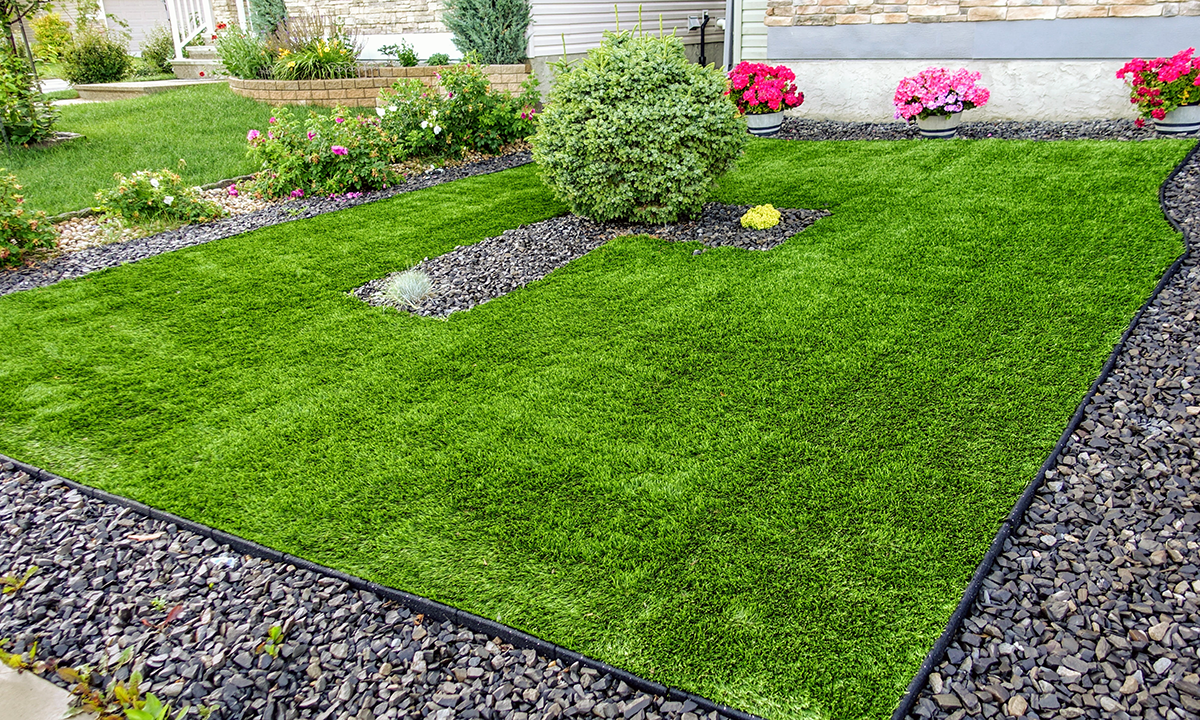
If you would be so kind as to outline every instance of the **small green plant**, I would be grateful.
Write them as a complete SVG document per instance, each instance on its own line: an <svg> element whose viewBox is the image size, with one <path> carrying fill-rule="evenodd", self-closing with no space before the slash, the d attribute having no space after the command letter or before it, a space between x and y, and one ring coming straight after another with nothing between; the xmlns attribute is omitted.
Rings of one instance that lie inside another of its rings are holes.
<svg viewBox="0 0 1200 720"><path fill-rule="evenodd" d="M94 714L101 720L183 720L191 706L184 706L172 718L169 703L164 705L154 694L148 693L142 698L141 689L142 675L136 671L131 674L128 682L112 681L107 688L93 687L94 677L89 667L83 666L76 668L58 668L57 673L62 680L71 685L70 692L78 698L77 712Z"/></svg>
<svg viewBox="0 0 1200 720"><path fill-rule="evenodd" d="M750 229L761 230L765 230L774 227L779 224L781 217L781 213L770 204L753 206L742 216L740 220L742 227Z"/></svg>
<svg viewBox="0 0 1200 720"><path fill-rule="evenodd" d="M174 45L167 27L161 24L157 24L145 35L140 48L141 58L145 65L158 73L169 73L173 72L170 61L175 55Z"/></svg>
<svg viewBox="0 0 1200 720"><path fill-rule="evenodd" d="M436 53L429 56L427 63L428 66L445 66L450 64L450 58L448 54L444 53Z"/></svg>
<svg viewBox="0 0 1200 720"><path fill-rule="evenodd" d="M150 606L155 610L161 612L167 609L167 603L166 599L160 596L156 597L150 601Z"/></svg>
<svg viewBox="0 0 1200 720"><path fill-rule="evenodd" d="M74 85L82 84L116 82L121 80L130 72L132 60L126 53L125 45L112 38L109 33L89 29L76 35L73 41L64 54L66 79Z"/></svg>
<svg viewBox="0 0 1200 720"><path fill-rule="evenodd" d="M462 53L477 52L485 64L508 64L521 62L525 57L527 46L526 33L530 23L530 8L528 0L448 0L443 22L454 35L453 41Z"/></svg>
<svg viewBox="0 0 1200 720"><path fill-rule="evenodd" d="M383 294L387 298L395 302L406 305L414 309L419 308L420 301L432 294L432 280L428 274L420 270L410 269L394 277L387 282Z"/></svg>
<svg viewBox="0 0 1200 720"><path fill-rule="evenodd" d="M37 660L36 656L38 645L37 641L33 642L26 653L14 653L3 650L10 640L4 637L0 642L0 663L19 672L28 670L39 673L54 669L56 665L55 660Z"/></svg>
<svg viewBox="0 0 1200 720"><path fill-rule="evenodd" d="M51 11L34 19L32 23L35 40L33 48L34 54L40 59L51 62L58 62L72 41L71 26L59 13Z"/></svg>
<svg viewBox="0 0 1200 720"><path fill-rule="evenodd" d="M142 170L127 176L120 173L114 174L117 184L113 187L98 191L95 196L101 210L107 215L137 224L152 221L179 222L190 224L210 221L223 215L224 211L219 205L201 199L193 188L185 184L179 175L166 169L158 171Z"/></svg>
<svg viewBox="0 0 1200 720"><path fill-rule="evenodd" d="M264 652L272 657L277 657L283 643L284 633L282 626L274 625L268 629L267 639L257 647L258 652Z"/></svg>
<svg viewBox="0 0 1200 720"><path fill-rule="evenodd" d="M14 594L23 588L30 578L39 571L39 567L35 565L31 565L22 576L10 575L0 577L1 592L6 595Z"/></svg>
<svg viewBox="0 0 1200 720"><path fill-rule="evenodd" d="M745 128L734 105L723 96L728 83L722 71L689 62L679 39L626 31L605 33L601 46L573 65L556 64L556 81L533 138L533 156L547 185L573 212L600 221L623 219L652 223L667 223L699 212L718 176L733 168L745 144Z"/></svg>
<svg viewBox="0 0 1200 720"><path fill-rule="evenodd" d="M405 40L401 40L400 44L385 45L380 47L379 50L382 54L395 57L402 67L413 67L418 65L418 60L416 52L412 45Z"/></svg>
<svg viewBox="0 0 1200 720"><path fill-rule="evenodd" d="M0 119L3 125L5 150L11 150L13 145L26 145L42 141L52 134L52 126L58 116L58 111L41 92L35 81L27 60L5 47L0 50Z"/></svg>
<svg viewBox="0 0 1200 720"><path fill-rule="evenodd" d="M50 249L56 246L56 233L43 212L30 212L23 207L26 198L19 193L22 189L15 176L6 174L4 169L0 168L0 267L20 263L27 252L42 249ZM5 584L4 593L11 592L3 577L0 582ZM26 575L31 575L37 569L32 566Z"/></svg>
<svg viewBox="0 0 1200 720"><path fill-rule="evenodd" d="M227 72L234 77L242 79L267 79L271 77L274 59L268 49L266 41L254 34L248 33L238 27L234 26L225 29L219 33L216 45L218 54Z"/></svg>

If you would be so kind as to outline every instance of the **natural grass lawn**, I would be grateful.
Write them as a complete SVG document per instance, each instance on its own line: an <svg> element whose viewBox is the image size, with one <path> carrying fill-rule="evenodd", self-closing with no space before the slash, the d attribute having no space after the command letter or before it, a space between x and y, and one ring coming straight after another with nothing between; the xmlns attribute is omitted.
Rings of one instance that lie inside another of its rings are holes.
<svg viewBox="0 0 1200 720"><path fill-rule="evenodd" d="M527 166L176 252L62 285L0 298L0 451L76 479L365 577L486 615L629 670L770 717L885 718L943 625L1000 522L1045 457L1129 319L1182 246L1158 207L1156 189L1188 147L1181 140L1135 143L962 141L827 143L757 141L717 194L723 201L833 210L833 214L771 252L709 250L642 237L619 238L532 286L442 322L369 307L345 294L358 284L463 244L563 212Z"/></svg>
<svg viewBox="0 0 1200 720"><path fill-rule="evenodd" d="M271 114L271 106L234 95L224 83L179 89L135 99L63 106L55 130L81 133L88 137L45 149L17 150L0 160L0 165L17 175L30 208L54 214L93 206L95 191L115 184L113 173L129 174L140 169L168 169L180 173L189 183L202 184L250 173L257 169L247 156L246 134L250 127L264 128ZM180 171L179 159L187 163Z"/></svg>

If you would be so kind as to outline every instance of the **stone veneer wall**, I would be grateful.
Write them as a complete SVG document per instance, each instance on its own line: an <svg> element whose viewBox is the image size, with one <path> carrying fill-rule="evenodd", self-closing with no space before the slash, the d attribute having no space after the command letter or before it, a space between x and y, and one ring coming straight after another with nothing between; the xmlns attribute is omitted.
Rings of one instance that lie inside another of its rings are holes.
<svg viewBox="0 0 1200 720"><path fill-rule="evenodd" d="M437 32L449 32L441 20L445 3L441 0L321 0L319 5L313 0L284 0L290 16L318 13L324 17L341 19L345 21L347 29L359 35ZM237 24L237 11L233 0L214 0L213 5L215 22Z"/></svg>
<svg viewBox="0 0 1200 720"><path fill-rule="evenodd" d="M1200 16L1200 0L1002 0L769 0L764 22L767 27L818 25L890 24L990 21L1044 20L1078 18Z"/></svg>
<svg viewBox="0 0 1200 720"><path fill-rule="evenodd" d="M361 67L359 77L329 80L290 81L230 79L230 87L236 94L263 102L283 104L359 107L374 107L381 89L391 86L397 78L414 77L432 85L438 67ZM528 64L484 66L493 90L518 93L532 70Z"/></svg>

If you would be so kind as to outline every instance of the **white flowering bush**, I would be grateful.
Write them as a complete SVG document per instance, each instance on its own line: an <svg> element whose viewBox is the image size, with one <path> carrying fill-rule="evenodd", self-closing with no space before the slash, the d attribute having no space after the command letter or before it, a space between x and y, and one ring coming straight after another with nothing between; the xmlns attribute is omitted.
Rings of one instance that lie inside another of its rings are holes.
<svg viewBox="0 0 1200 720"><path fill-rule="evenodd" d="M101 211L108 215L136 223L158 220L191 224L210 221L224 214L224 210L218 204L201 199L195 188L185 184L180 175L165 169L159 171L141 170L126 176L118 172L114 176L117 182L116 186L98 191L95 196Z"/></svg>
<svg viewBox="0 0 1200 720"><path fill-rule="evenodd" d="M555 83L533 139L533 154L545 182L573 212L601 221L621 219L664 224L699 212L717 177L734 167L748 137L736 107L725 97L726 77L720 70L687 62L682 43L675 37L659 37L633 32L606 32L602 44L577 63L557 65Z"/></svg>

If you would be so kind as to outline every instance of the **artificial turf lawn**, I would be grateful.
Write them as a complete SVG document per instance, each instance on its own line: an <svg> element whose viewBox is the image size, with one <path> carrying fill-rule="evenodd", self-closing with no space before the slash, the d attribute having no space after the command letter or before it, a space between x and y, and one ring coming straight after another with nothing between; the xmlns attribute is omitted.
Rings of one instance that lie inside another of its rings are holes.
<svg viewBox="0 0 1200 720"><path fill-rule="evenodd" d="M637 673L769 717L885 718L943 625L1000 522L1045 457L1129 319L1183 245L1158 208L1156 189L1187 148L1183 141L1022 143L998 141L817 143L756 141L716 195L725 202L831 209L833 214L772 251L709 250L642 237L620 238L521 291L440 322L370 307L346 295L351 288L421 259L563 211L527 166L180 251L56 286L0 298L0 452L301 556L494 618Z"/></svg>
<svg viewBox="0 0 1200 720"><path fill-rule="evenodd" d="M77 210L95 204L95 191L115 185L114 173L167 169L179 173L189 183L202 184L250 173L257 169L247 156L246 133L250 127L265 127L272 112L271 105L236 96L224 83L182 88L134 99L64 106L54 130L81 133L86 138L40 149L18 149L0 160L0 166L18 176L29 207L52 214ZM330 112L323 108L305 108L303 112Z"/></svg>

